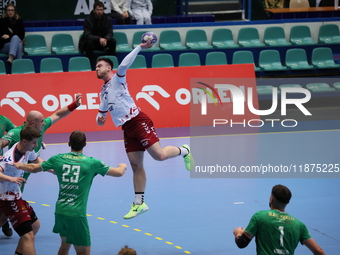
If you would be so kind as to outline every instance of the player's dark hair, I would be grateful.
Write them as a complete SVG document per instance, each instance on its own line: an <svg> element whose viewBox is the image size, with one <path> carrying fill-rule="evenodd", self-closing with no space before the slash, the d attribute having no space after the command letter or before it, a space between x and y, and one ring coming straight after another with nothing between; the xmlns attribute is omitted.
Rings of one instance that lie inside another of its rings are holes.
<svg viewBox="0 0 340 255"><path fill-rule="evenodd" d="M113 69L114 65L111 59L104 57L98 57L97 60L97 64L99 61L103 61L107 63L111 66L111 69Z"/></svg>
<svg viewBox="0 0 340 255"><path fill-rule="evenodd" d="M25 126L20 132L20 141L23 140L31 141L35 138L40 138L41 136L41 134L35 127L31 126Z"/></svg>
<svg viewBox="0 0 340 255"><path fill-rule="evenodd" d="M288 204L292 196L291 192L286 186L280 185L275 185L272 189L272 194L277 201L282 203L286 205L287 204Z"/></svg>
<svg viewBox="0 0 340 255"><path fill-rule="evenodd" d="M95 8L97 7L101 7L105 9L104 4L103 2L99 1L95 1L93 5L93 10L97 9Z"/></svg>
<svg viewBox="0 0 340 255"><path fill-rule="evenodd" d="M125 245L118 253L117 255L137 255L136 251L134 249L130 248L126 245Z"/></svg>
<svg viewBox="0 0 340 255"><path fill-rule="evenodd" d="M85 134L81 131L80 130L76 130L71 133L69 140L69 144L72 150L77 151L81 151L86 144L86 138Z"/></svg>

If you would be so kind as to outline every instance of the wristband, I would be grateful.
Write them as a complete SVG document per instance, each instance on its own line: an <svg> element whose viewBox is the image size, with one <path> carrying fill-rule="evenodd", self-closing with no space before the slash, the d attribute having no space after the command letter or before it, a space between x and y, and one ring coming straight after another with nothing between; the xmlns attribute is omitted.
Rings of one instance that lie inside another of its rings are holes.
<svg viewBox="0 0 340 255"><path fill-rule="evenodd" d="M74 101L73 103L72 103L67 106L69 111L73 111L78 107Z"/></svg>

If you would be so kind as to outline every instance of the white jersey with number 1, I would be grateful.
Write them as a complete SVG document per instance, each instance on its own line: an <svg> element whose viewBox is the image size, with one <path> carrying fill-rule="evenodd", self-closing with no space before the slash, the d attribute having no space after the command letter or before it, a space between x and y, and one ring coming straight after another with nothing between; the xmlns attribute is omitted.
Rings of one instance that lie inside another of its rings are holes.
<svg viewBox="0 0 340 255"><path fill-rule="evenodd" d="M0 171L4 174L8 176L15 177L23 177L25 171L17 169L13 165L14 161L15 163L14 153L18 143L14 144L3 156L0 160ZM22 196L19 184L15 183L7 182L0 182L0 200L10 201L17 200ZM28 151L22 155L18 162L23 162L21 163L26 164L30 161L35 161L37 158L37 154L33 151Z"/></svg>

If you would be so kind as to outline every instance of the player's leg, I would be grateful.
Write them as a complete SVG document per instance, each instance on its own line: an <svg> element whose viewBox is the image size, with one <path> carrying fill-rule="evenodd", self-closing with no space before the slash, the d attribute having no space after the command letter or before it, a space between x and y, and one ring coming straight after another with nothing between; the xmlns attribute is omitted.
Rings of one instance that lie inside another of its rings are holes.
<svg viewBox="0 0 340 255"><path fill-rule="evenodd" d="M131 165L133 172L133 179L135 195L135 199L128 214L124 215L124 219L130 219L135 217L147 211L149 207L145 204L144 199L144 195L146 184L146 175L144 167L143 158L144 160L144 151L134 151L132 152L128 152L127 155Z"/></svg>
<svg viewBox="0 0 340 255"><path fill-rule="evenodd" d="M8 220L7 216L1 212L0 213L0 227L2 228L2 232L3 232L5 236L9 237L12 236L13 233L12 228L11 228L9 223Z"/></svg>
<svg viewBox="0 0 340 255"><path fill-rule="evenodd" d="M75 250L77 255L90 255L90 246L74 246Z"/></svg>
<svg viewBox="0 0 340 255"><path fill-rule="evenodd" d="M34 239L33 224L37 224L40 225L39 221L32 207L24 200L20 198L19 200L9 201L0 201L0 209L11 221L12 225L14 229L20 237L16 251L16 254L35 255L36 253L34 243Z"/></svg>
<svg viewBox="0 0 340 255"><path fill-rule="evenodd" d="M161 161L178 156L183 156L185 164L187 170L191 171L194 167L194 160L192 155L191 154L190 147L187 145L182 145L181 147L169 146L161 147L160 142L155 142L154 144L147 148L148 153L152 156L152 158L156 160Z"/></svg>
<svg viewBox="0 0 340 255"><path fill-rule="evenodd" d="M32 230L26 233L21 236L20 237L17 248L16 249L16 253L14 254L32 255L35 255L36 253L34 242L34 234ZM25 231L26 228L28 228L29 221L25 221L27 222L21 224L18 228L14 229L19 233L21 231Z"/></svg>
<svg viewBox="0 0 340 255"><path fill-rule="evenodd" d="M73 245L71 244L66 243L66 237L64 237L60 236L61 240L61 244L60 247L58 251L58 255L68 255L69 253L70 247Z"/></svg>
<svg viewBox="0 0 340 255"><path fill-rule="evenodd" d="M90 238L90 234L88 222L86 217L70 217L59 214L55 214L55 224L53 228L53 232L59 234L61 238L61 245L58 252L58 255L68 255L70 247L73 245L76 251L77 255L86 255L90 254L90 247L91 243Z"/></svg>
<svg viewBox="0 0 340 255"><path fill-rule="evenodd" d="M38 219L32 224L32 228L34 235L36 235L40 228L40 222Z"/></svg>

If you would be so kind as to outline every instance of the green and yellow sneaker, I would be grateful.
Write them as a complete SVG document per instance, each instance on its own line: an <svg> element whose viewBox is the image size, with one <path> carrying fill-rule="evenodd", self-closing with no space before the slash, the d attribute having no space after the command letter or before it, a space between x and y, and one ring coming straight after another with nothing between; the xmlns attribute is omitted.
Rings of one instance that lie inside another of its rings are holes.
<svg viewBox="0 0 340 255"><path fill-rule="evenodd" d="M131 208L129 212L124 217L124 219L130 219L135 217L145 212L149 209L147 205L146 205L144 201L141 205L136 205L134 202L131 206Z"/></svg>
<svg viewBox="0 0 340 255"><path fill-rule="evenodd" d="M193 157L191 153L190 147L188 145L184 144L183 146L182 144L182 147L187 149L189 152L184 158L185 166L188 171L189 171L193 170L195 165Z"/></svg>

